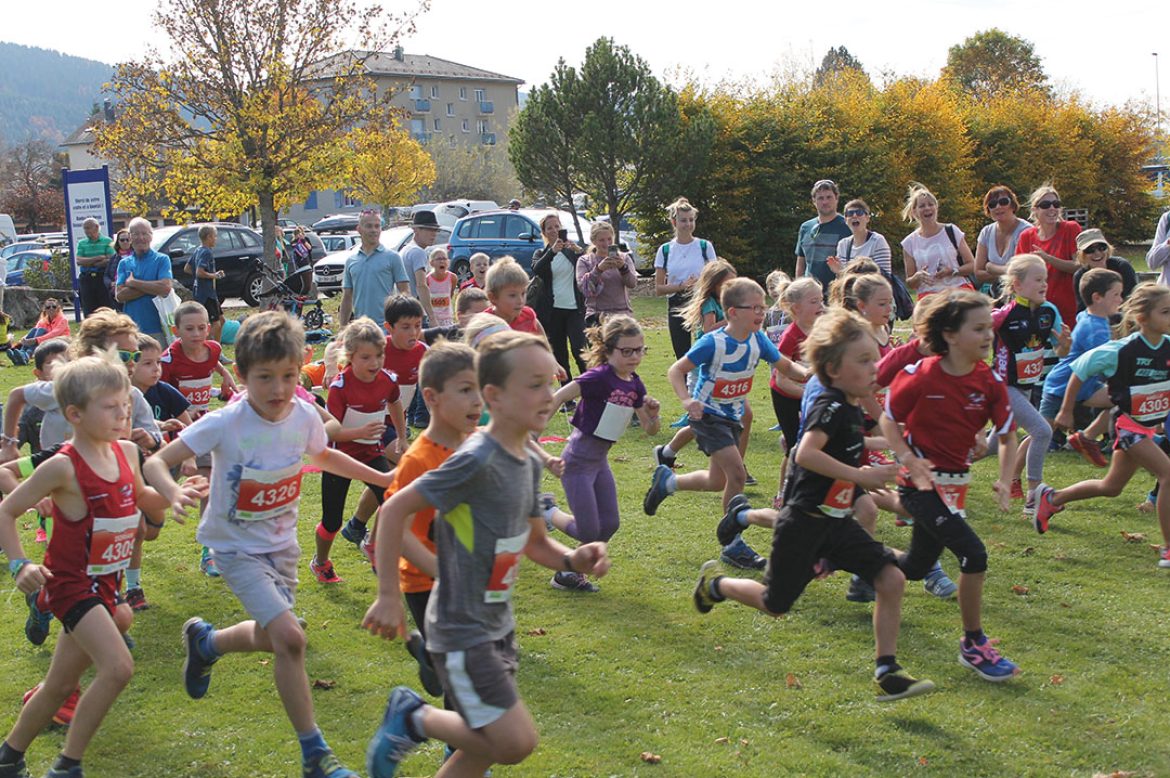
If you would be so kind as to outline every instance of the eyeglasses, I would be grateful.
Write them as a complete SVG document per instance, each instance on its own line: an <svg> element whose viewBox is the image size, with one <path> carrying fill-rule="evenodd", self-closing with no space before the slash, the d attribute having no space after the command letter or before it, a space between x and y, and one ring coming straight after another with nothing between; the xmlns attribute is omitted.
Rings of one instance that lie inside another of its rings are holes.
<svg viewBox="0 0 1170 778"><path fill-rule="evenodd" d="M133 351L119 350L118 355L123 363L137 362L141 355L141 351Z"/></svg>
<svg viewBox="0 0 1170 778"><path fill-rule="evenodd" d="M987 209L1004 206L1010 206L1013 204L1011 198L1006 196L1002 196L998 198L987 202ZM1046 207L1040 204L1039 203L1037 207Z"/></svg>
<svg viewBox="0 0 1170 778"><path fill-rule="evenodd" d="M849 209L844 212L844 216L849 217L863 216L867 216L868 212L863 209Z"/></svg>
<svg viewBox="0 0 1170 778"><path fill-rule="evenodd" d="M614 351L620 353L623 358L630 358L635 356L644 355L649 353L649 347L643 346L644 347L615 348Z"/></svg>
<svg viewBox="0 0 1170 778"><path fill-rule="evenodd" d="M766 314L767 308L762 305L733 305L732 308L744 310L749 310L758 315Z"/></svg>
<svg viewBox="0 0 1170 778"><path fill-rule="evenodd" d="M1036 203L1035 208L1038 209L1060 209L1062 204L1057 198L1052 200L1043 200Z"/></svg>
<svg viewBox="0 0 1170 778"><path fill-rule="evenodd" d="M1090 254L1103 253L1107 251L1109 247L1104 243L1095 243L1083 249L1083 253L1087 255Z"/></svg>

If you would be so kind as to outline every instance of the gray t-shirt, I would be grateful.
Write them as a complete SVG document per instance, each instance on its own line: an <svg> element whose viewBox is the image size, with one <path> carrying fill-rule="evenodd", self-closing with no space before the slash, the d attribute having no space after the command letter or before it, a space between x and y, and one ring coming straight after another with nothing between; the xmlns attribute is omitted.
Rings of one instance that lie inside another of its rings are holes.
<svg viewBox="0 0 1170 778"><path fill-rule="evenodd" d="M406 273L409 278L411 296L418 298L416 271L422 269L424 273L428 272L429 262L427 250L420 247L412 239L403 246L401 254Z"/></svg>
<svg viewBox="0 0 1170 778"><path fill-rule="evenodd" d="M1015 254L1019 237L1024 230L1032 225L1023 219L1018 219L1016 226L1007 244L1005 253L1000 256L996 244L997 223L993 222L984 226L978 235L977 242L987 247L987 260L989 264L1006 265Z"/></svg>
<svg viewBox="0 0 1170 778"><path fill-rule="evenodd" d="M44 411L40 432L40 448L46 449L69 440L72 436L73 430L63 415L55 397L52 381L36 381L23 387L25 402ZM132 416L132 427L145 429L157 443L161 440L161 434L152 410L139 389L131 386Z"/></svg>
<svg viewBox="0 0 1170 778"><path fill-rule="evenodd" d="M423 475L411 484L437 509L434 530L439 575L426 610L426 629L428 650L446 653L501 639L514 630L511 595L530 530L529 519L540 516L539 501L540 461L531 451L522 459L516 458L486 432L477 432L437 469Z"/></svg>

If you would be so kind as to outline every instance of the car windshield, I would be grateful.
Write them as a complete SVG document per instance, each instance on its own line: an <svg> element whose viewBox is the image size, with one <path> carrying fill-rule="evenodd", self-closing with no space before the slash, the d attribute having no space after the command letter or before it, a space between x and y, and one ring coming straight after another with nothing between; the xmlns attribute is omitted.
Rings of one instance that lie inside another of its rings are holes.
<svg viewBox="0 0 1170 778"><path fill-rule="evenodd" d="M171 237L184 228L180 226L172 226L154 229L151 245L151 248L156 251Z"/></svg>

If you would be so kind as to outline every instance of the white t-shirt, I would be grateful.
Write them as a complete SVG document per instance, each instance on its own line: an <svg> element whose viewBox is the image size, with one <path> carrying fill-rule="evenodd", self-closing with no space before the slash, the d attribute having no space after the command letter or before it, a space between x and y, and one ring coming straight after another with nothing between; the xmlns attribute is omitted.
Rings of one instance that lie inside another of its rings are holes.
<svg viewBox="0 0 1170 778"><path fill-rule="evenodd" d="M44 414L40 429L40 448L47 449L71 439L74 430L64 417L55 397L52 381L37 381L23 386L24 397L27 404L42 410ZM158 443L161 439L161 434L151 408L138 388L131 386L130 393L132 408L132 427L144 429Z"/></svg>
<svg viewBox="0 0 1170 778"><path fill-rule="evenodd" d="M693 277L697 277L701 271L704 264L717 258L717 254L714 246L710 241L706 241L706 260L704 260L701 248L701 239L694 237L690 243L680 245L675 238L669 242L669 258L666 264L667 275L666 282L669 285L681 284ZM662 268L664 263L661 245L655 255L654 268Z"/></svg>
<svg viewBox="0 0 1170 778"><path fill-rule="evenodd" d="M854 240L852 236L847 237L838 242L836 255L844 267L859 257L869 257L886 273L892 273L891 258L891 250L885 237L878 233L871 231L867 237L865 243L860 246L851 246ZM848 261L844 258L848 256Z"/></svg>
<svg viewBox="0 0 1170 778"><path fill-rule="evenodd" d="M575 270L573 262L559 251L552 261L551 266L553 297L553 307L559 309L573 310L577 308Z"/></svg>
<svg viewBox="0 0 1170 778"><path fill-rule="evenodd" d="M901 244L904 250L912 256L917 269L931 275L948 268L957 269L960 264L957 246L953 245L947 234L946 225L939 225L943 228L930 238L924 237L916 230L904 238ZM952 288L959 288L971 285L965 276L953 276L946 278L923 282L917 289L918 295L937 292ZM957 226L951 225L956 245L964 240L964 234Z"/></svg>
<svg viewBox="0 0 1170 778"><path fill-rule="evenodd" d="M303 455L324 452L328 442L323 423L316 409L296 396L290 413L280 422L270 422L259 416L246 399L207 414L179 433L179 438L197 455L211 453L212 463L210 494L207 507L199 523L196 535L198 542L214 550L259 554L282 550L297 543L296 533Z"/></svg>

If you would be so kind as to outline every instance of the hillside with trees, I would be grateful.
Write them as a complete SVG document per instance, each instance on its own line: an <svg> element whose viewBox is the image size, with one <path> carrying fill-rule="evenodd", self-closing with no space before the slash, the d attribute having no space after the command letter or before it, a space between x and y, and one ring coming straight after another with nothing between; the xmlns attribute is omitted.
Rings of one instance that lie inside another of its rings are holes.
<svg viewBox="0 0 1170 778"><path fill-rule="evenodd" d="M0 41L0 129L0 143L14 145L30 139L40 138L55 144L60 142L78 127L90 114L95 103L100 103L102 86L113 76L113 67L107 64L50 50Z"/></svg>

